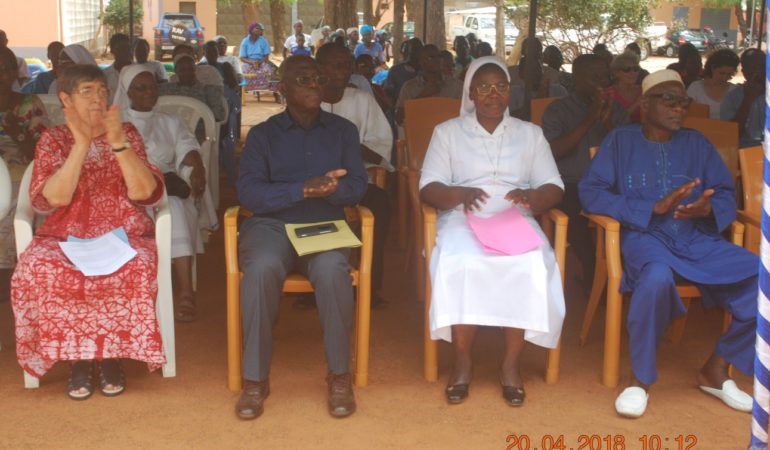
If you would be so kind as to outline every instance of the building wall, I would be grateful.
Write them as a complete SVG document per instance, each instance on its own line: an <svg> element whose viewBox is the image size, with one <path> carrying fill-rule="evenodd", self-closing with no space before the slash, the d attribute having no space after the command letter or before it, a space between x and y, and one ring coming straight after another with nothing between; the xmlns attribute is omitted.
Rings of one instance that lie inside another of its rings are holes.
<svg viewBox="0 0 770 450"><path fill-rule="evenodd" d="M3 1L3 17L9 18L14 17L22 20L8 20L0 25L8 35L10 48L20 57L36 57L46 61L46 49L48 44L53 41L61 41L66 45L78 43L94 50L100 41L97 35L99 31L100 0L16 0L14 1ZM34 23L29 21L34 17Z"/></svg>
<svg viewBox="0 0 770 450"><path fill-rule="evenodd" d="M685 7L689 8L687 28L701 28L701 14L702 10L705 6L703 0L686 0L688 1L670 2L660 2L658 7L650 10L653 21L664 22L670 27L674 17L674 9L680 7ZM724 8L729 11L730 19L730 24L729 29L734 30L738 29L738 22L731 8Z"/></svg>

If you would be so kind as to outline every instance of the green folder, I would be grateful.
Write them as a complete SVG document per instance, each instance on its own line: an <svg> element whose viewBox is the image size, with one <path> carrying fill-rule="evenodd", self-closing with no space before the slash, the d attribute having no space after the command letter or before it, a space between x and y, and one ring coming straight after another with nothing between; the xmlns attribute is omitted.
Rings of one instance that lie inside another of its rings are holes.
<svg viewBox="0 0 770 450"><path fill-rule="evenodd" d="M352 231L345 220L338 220L336 221L331 221L337 227L337 231L329 233L312 236L302 237L298 237L294 231L298 228L330 223L330 221L312 223L296 224L285 224L287 235L296 252L300 256L327 251L340 248L353 248L362 246L361 242Z"/></svg>

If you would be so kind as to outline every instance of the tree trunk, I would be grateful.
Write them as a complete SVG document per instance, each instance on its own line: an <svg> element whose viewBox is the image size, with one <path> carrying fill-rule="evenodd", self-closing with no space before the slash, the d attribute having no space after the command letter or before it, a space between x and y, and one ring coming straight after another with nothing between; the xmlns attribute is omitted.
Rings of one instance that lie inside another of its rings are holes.
<svg viewBox="0 0 770 450"><path fill-rule="evenodd" d="M334 28L340 28L345 29L358 26L356 12L357 8L357 4L355 0L324 0L324 22Z"/></svg>
<svg viewBox="0 0 770 450"><path fill-rule="evenodd" d="M423 0L407 0L408 7L412 5L415 9L410 19L415 21L415 36L421 39L425 36L424 43L436 45L441 50L445 49L446 45L444 8L444 0L428 0L427 5L427 33L424 32L423 14L425 13L424 9Z"/></svg>
<svg viewBox="0 0 770 450"><path fill-rule="evenodd" d="M393 47L392 47L394 59L393 65L402 62L402 56L400 50L403 41L404 29L404 16L405 0L394 0L394 18L393 35Z"/></svg>
<svg viewBox="0 0 770 450"><path fill-rule="evenodd" d="M372 0L363 0L363 18L364 24L372 25L372 26L376 27L377 23L374 23L373 10Z"/></svg>
<svg viewBox="0 0 770 450"><path fill-rule="evenodd" d="M504 19L503 0L495 0L496 13L495 18L496 37L495 42L495 55L503 61L505 58L505 38Z"/></svg>
<svg viewBox="0 0 770 450"><path fill-rule="evenodd" d="M376 7L374 8L372 25L376 27L380 22L385 12L389 9L392 2L388 1L387 2L382 0L376 0Z"/></svg>
<svg viewBox="0 0 770 450"><path fill-rule="evenodd" d="M529 25L529 20L522 20L521 22L516 24L516 26L518 29L518 35L517 37L511 53L507 59L506 64L510 66L518 65L523 51L523 43L528 35Z"/></svg>
<svg viewBox="0 0 770 450"><path fill-rule="evenodd" d="M241 0L241 8L244 27L243 32L244 35L248 33L248 27L251 23L259 21L259 17L261 16L261 12L259 4L255 3L250 0Z"/></svg>
<svg viewBox="0 0 770 450"><path fill-rule="evenodd" d="M286 10L283 0L269 0L271 25L273 37L273 52L278 54L283 47L286 37L284 26L284 22Z"/></svg>
<svg viewBox="0 0 770 450"><path fill-rule="evenodd" d="M747 24L746 17L740 3L734 4L734 12L737 19L742 42L745 42L747 31Z"/></svg>

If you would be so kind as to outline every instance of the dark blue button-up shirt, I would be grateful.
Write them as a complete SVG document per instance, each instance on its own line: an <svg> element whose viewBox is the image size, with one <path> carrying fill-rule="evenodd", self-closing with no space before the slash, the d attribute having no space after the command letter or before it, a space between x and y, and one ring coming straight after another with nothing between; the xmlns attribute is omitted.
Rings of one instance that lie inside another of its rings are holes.
<svg viewBox="0 0 770 450"><path fill-rule="evenodd" d="M344 218L344 207L359 203L367 188L368 179L362 160L358 131L353 123L339 116L321 111L317 122L307 130L294 123L287 111L285 111L250 129L240 162L240 170L237 186L238 196L241 204L257 216L274 218L289 223L307 223ZM313 177L322 176L338 167L347 170L347 175L341 178L335 193L325 198L304 198L304 182Z"/></svg>

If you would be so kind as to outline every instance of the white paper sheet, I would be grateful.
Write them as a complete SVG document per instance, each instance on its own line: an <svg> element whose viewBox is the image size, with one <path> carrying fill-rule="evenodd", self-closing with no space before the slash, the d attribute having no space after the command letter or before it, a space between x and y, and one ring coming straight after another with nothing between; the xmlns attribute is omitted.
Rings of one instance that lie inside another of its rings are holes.
<svg viewBox="0 0 770 450"><path fill-rule="evenodd" d="M59 242L61 249L74 265L87 276L111 275L138 254L132 247L110 232L100 237L81 242Z"/></svg>

